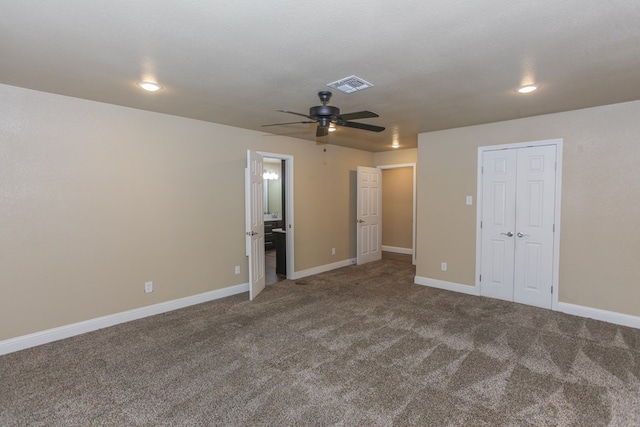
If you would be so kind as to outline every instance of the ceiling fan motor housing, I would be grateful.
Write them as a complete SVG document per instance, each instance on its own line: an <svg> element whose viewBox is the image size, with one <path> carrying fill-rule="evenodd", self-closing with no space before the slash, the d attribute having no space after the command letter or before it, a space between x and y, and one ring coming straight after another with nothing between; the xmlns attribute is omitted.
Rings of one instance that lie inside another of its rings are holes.
<svg viewBox="0 0 640 427"><path fill-rule="evenodd" d="M318 121L320 125L324 127L328 126L332 119L339 117L340 113L339 108L332 106L324 105L320 106L311 107L309 111L309 116L314 119Z"/></svg>

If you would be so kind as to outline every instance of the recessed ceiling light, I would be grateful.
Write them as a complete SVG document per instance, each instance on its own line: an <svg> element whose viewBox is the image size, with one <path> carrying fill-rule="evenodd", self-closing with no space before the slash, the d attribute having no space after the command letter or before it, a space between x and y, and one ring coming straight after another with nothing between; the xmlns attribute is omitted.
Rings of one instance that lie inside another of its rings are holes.
<svg viewBox="0 0 640 427"><path fill-rule="evenodd" d="M137 84L139 87L147 91L154 92L159 91L163 87L155 82L143 81Z"/></svg>
<svg viewBox="0 0 640 427"><path fill-rule="evenodd" d="M396 141L395 140L392 144L392 148L399 148L399 143Z"/></svg>
<svg viewBox="0 0 640 427"><path fill-rule="evenodd" d="M540 86L539 85L531 84L532 85L527 85L519 87L516 91L520 93L525 94L530 93L537 90Z"/></svg>

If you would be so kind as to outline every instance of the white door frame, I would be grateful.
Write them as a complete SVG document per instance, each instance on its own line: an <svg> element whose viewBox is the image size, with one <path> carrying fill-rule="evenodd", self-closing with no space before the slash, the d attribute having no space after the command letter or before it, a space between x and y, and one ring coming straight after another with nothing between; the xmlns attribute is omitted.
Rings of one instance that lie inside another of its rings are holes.
<svg viewBox="0 0 640 427"><path fill-rule="evenodd" d="M416 163L408 163L404 164L400 164L382 165L376 167L383 170L390 169L402 168L411 167L413 172L413 179L412 202L412 264L416 265L417 250L416 245L416 222L417 218L416 199L417 194L416 189ZM382 202L384 205L384 197Z"/></svg>
<svg viewBox="0 0 640 427"><path fill-rule="evenodd" d="M265 158L272 158L284 160L285 176L285 218L287 223L282 225L286 232L286 275L288 279L294 278L295 264L294 241L294 200L293 196L294 180L294 165L293 167L294 156L289 155L259 151L257 152Z"/></svg>
<svg viewBox="0 0 640 427"><path fill-rule="evenodd" d="M562 138L518 143L504 144L478 147L477 168L477 186L476 233L476 276L475 283L477 295L480 291L480 284L482 233L481 227L482 213L482 203L483 199L482 190L482 166L483 152L504 149L512 149L550 145L556 145L556 172L555 205L554 219L555 227L553 247L553 276L552 285L553 289L552 302L552 310L558 310L559 278L559 264L561 204L563 140Z"/></svg>

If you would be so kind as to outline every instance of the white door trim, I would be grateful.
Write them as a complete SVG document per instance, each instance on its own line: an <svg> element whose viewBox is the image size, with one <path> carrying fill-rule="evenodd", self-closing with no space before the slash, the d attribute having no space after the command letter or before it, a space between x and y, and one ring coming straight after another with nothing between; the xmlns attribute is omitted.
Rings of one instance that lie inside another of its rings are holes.
<svg viewBox="0 0 640 427"><path fill-rule="evenodd" d="M282 225L286 230L286 275L289 280L295 277L295 269L294 228L294 196L293 192L294 184L294 157L290 155L258 151L259 154L266 158L272 158L284 160L285 174L285 201L286 223Z"/></svg>
<svg viewBox="0 0 640 427"><path fill-rule="evenodd" d="M478 147L477 160L477 194L476 198L477 202L476 215L476 268L475 283L476 289L479 293L480 287L481 255L482 235L481 230L482 208L482 161L484 152L503 149L512 149L550 145L556 145L556 170L555 205L554 220L555 228L553 246L553 281L552 310L558 310L559 280L559 257L561 225L560 226L561 212L562 165L563 163L563 138L527 142L504 144Z"/></svg>
<svg viewBox="0 0 640 427"><path fill-rule="evenodd" d="M416 245L416 237L417 205L416 200L417 196L416 187L416 163L407 163L405 164L400 164L382 165L376 166L380 169L393 169L400 168L411 167L413 171L413 180L412 203L412 264L416 265L417 250ZM384 204L384 198L383 201Z"/></svg>

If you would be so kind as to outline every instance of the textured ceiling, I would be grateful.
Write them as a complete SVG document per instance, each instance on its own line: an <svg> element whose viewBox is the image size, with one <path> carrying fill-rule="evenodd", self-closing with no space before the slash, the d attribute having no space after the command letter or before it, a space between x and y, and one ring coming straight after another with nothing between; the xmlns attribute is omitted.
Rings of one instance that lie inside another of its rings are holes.
<svg viewBox="0 0 640 427"><path fill-rule="evenodd" d="M354 74L372 83L375 87L347 95L335 90L331 103L346 113L365 109L377 112L381 117L359 121L387 127L380 133L343 128L318 141L373 151L389 150L395 138L403 148L416 147L418 133L640 99L640 0L541 0L533 1L499 0L416 1L412 0L325 1L275 0L266 1L84 0L0 0L0 83L176 115L316 141L315 126L303 124L261 128L261 124L294 121L298 118L274 110L284 109L305 113L318 102L317 91L327 89L326 84ZM141 78L155 79L165 87L158 93L145 93L135 86ZM514 88L529 81L541 84L541 90L529 95L517 94Z"/></svg>

